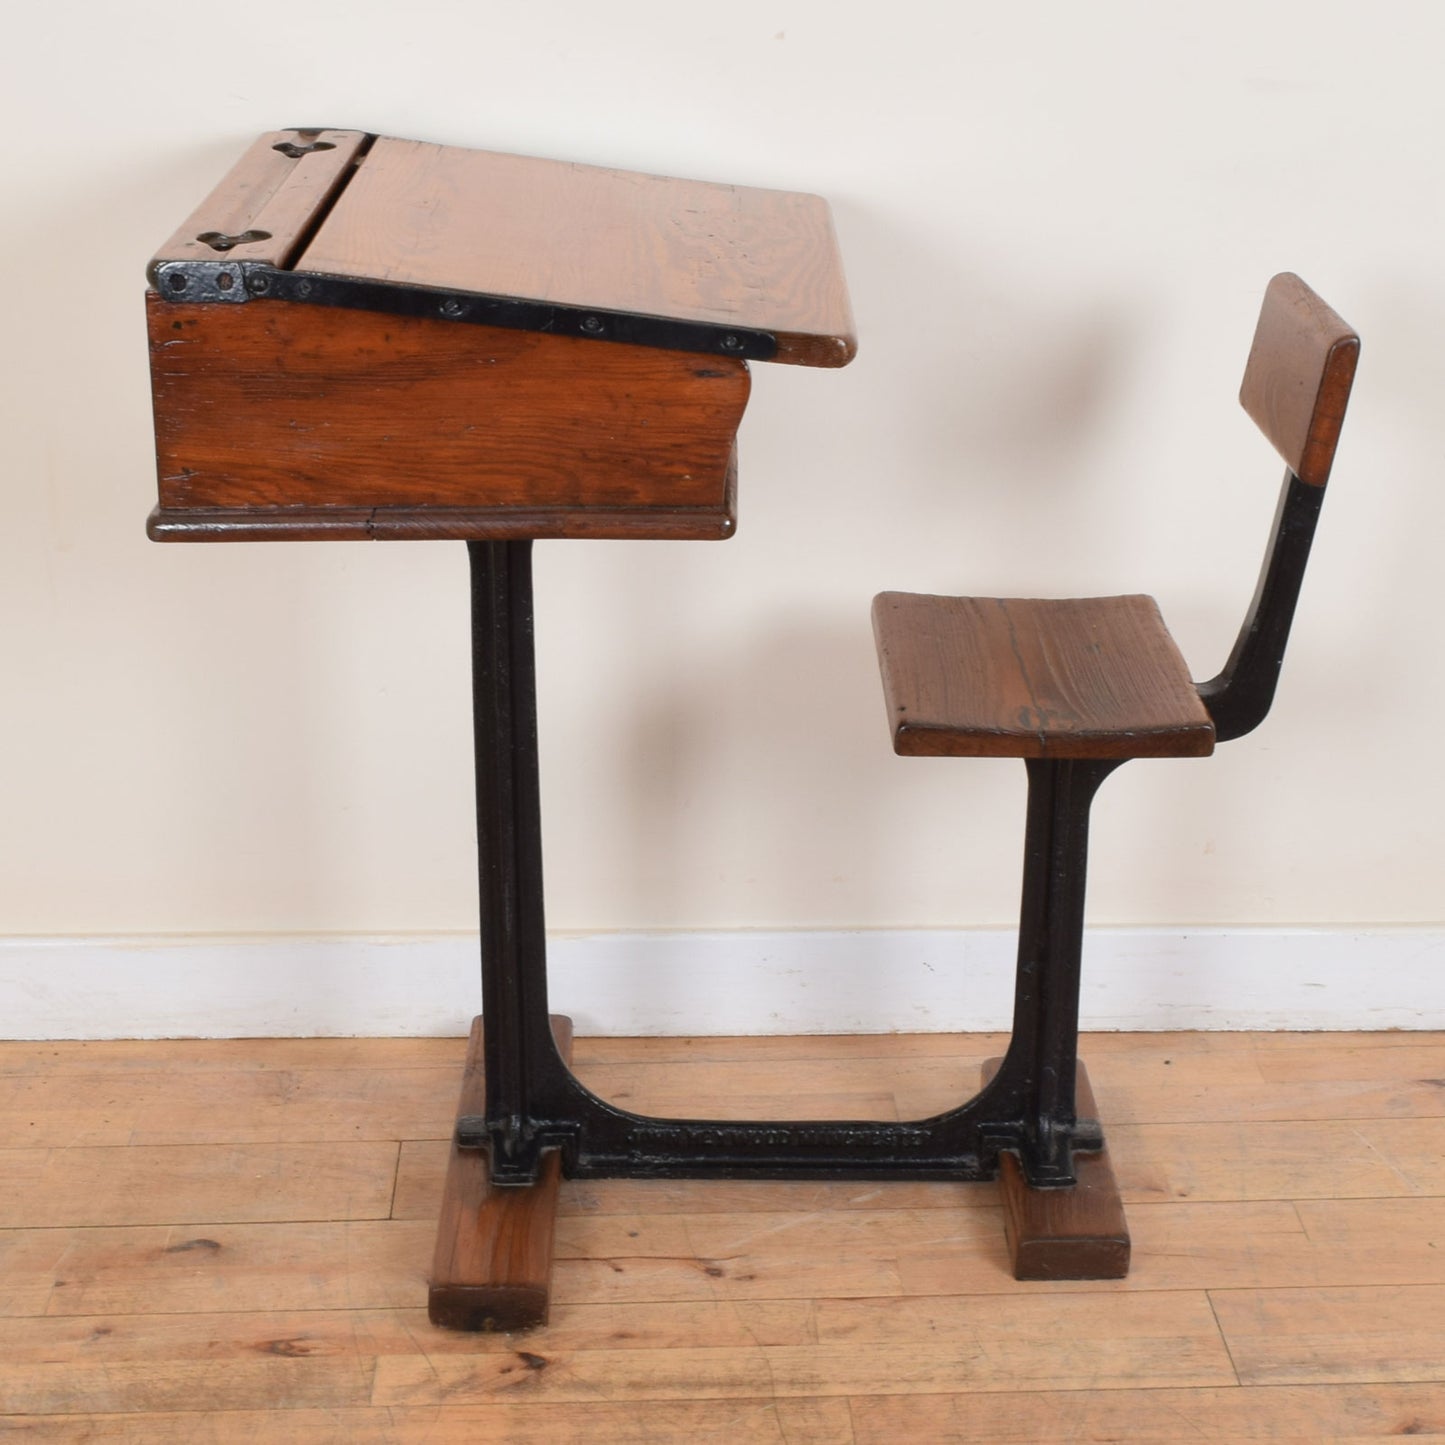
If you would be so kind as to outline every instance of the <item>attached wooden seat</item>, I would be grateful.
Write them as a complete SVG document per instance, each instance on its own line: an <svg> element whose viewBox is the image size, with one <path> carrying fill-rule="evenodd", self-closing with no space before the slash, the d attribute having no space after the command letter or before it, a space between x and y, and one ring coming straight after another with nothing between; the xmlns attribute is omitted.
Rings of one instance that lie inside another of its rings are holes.
<svg viewBox="0 0 1445 1445"><path fill-rule="evenodd" d="M889 592L874 599L873 622L895 750L902 755L1104 759L1208 755L1214 748L1214 726L1153 599L1144 595L1050 600L942 596Z"/></svg>
<svg viewBox="0 0 1445 1445"><path fill-rule="evenodd" d="M1225 667L1216 677L1195 685L1151 598L1138 595L1058 600L957 597L886 592L874 601L873 619L894 751L911 756L1006 756L1024 759L1029 783L1014 1022L1010 1048L988 1087L1005 1078L1017 1087L1020 1116L992 1128L1020 1160L1002 1174L1018 1272L1028 1273L1021 1240L1038 1237L1060 1247L1043 1270L1049 1278L1113 1277L1128 1258L1116 1191L1098 1150L1103 1137L1094 1120L1079 1117L1076 1094L1078 1013L1090 805L1101 782L1128 758L1201 756L1257 727L1270 709L1356 366L1360 339L1297 275L1276 275L1267 288L1242 385L1240 402L1287 464L1273 533L1255 595ZM1057 1213L1040 1199L1079 1180L1073 1204ZM1075 1149L1094 1156L1089 1186L1076 1172ZM1108 1202L1102 1213L1080 1201Z"/></svg>

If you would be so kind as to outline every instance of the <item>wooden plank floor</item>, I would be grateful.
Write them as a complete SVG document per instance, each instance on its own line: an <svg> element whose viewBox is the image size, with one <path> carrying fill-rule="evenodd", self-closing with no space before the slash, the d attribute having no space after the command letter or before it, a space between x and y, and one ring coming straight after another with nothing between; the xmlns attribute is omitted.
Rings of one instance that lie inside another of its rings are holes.
<svg viewBox="0 0 1445 1445"><path fill-rule="evenodd" d="M34 1441L269 1442L709 1442L882 1445L962 1441L1321 1441L1445 1434L1445 1034L1098 1035L1084 1045L1134 1235L1134 1270L1125 1282L1017 1284L1010 1276L994 1186L597 1181L563 1186L552 1327L516 1338L447 1334L426 1322L427 1278L464 1040L0 1043L0 1438ZM1000 1037L931 1035L793 1039L577 1040L577 1072L597 1091L646 1112L771 1117L919 1117L965 1097Z"/></svg>

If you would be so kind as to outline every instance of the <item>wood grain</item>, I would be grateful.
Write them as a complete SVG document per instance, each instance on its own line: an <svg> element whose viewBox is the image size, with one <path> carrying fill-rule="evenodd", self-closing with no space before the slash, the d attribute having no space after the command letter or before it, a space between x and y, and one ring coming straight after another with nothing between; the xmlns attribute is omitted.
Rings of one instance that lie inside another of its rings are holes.
<svg viewBox="0 0 1445 1445"><path fill-rule="evenodd" d="M0 1171L7 1183L0 1195L0 1229L47 1225L178 1223L198 1219L220 1221L307 1218L385 1218L389 1211L395 1171L396 1145L384 1142L107 1148L99 1147L0 1149Z"/></svg>
<svg viewBox="0 0 1445 1445"><path fill-rule="evenodd" d="M584 1403L600 1395L616 1400L726 1399L752 1395L810 1398L828 1394L930 1394L944 1388L980 1391L1037 1386L1064 1389L1120 1383L1142 1369L1161 1386L1220 1384L1235 1379L1206 1298L1156 1295L1140 1299L1112 1298L1051 1303L1056 1317L1051 1323L1030 1301L992 1301L987 1313L899 1308L877 1311L870 1300L835 1322L820 1318L820 1339L809 1343L660 1348L610 1347L571 1352L564 1347L528 1352L537 1362L523 1388L534 1399ZM497 1354L450 1354L426 1359L400 1354L377 1358L373 1403L396 1405L462 1403L518 1393L516 1358ZM1069 1343L1052 1353L1038 1347L1043 1338Z"/></svg>
<svg viewBox="0 0 1445 1445"><path fill-rule="evenodd" d="M1093 1152L1076 1151L1074 1159L1076 1183L1072 1188L1040 1190L1030 1188L1015 1154L1002 1155L998 1191L1003 1202L1006 1234L1016 1280L1110 1280L1128 1277L1131 1243L1118 1185L1107 1147ZM1077 1064L1076 1104L1079 1117L1098 1118L1098 1108L1083 1061ZM1004 1061L999 1057L986 1061L982 1071L983 1083L991 1081Z"/></svg>
<svg viewBox="0 0 1445 1445"><path fill-rule="evenodd" d="M149 1069L108 1070L100 1066L63 1073L0 1075L0 1148L51 1148L72 1150L79 1146L247 1145L384 1142L447 1134L455 1101L458 1060L444 1066L395 1067L383 1073L339 1067L242 1068L197 1070L181 1092L159 1058Z"/></svg>
<svg viewBox="0 0 1445 1445"><path fill-rule="evenodd" d="M1347 1287L1387 1284L1445 1283L1445 1263L1439 1243L1442 1211L1439 1197L1401 1200L1256 1201L1237 1203L1129 1204L1132 1259L1130 1276L1111 1287L1128 1289L1273 1288L1328 1285ZM900 1250L897 1263L904 1294L992 1294L1016 1284L984 1247L988 1241L961 1239L927 1248ZM1105 1288L1098 1282L1057 1282L1048 1287L1061 1290Z"/></svg>
<svg viewBox="0 0 1445 1445"><path fill-rule="evenodd" d="M0 1398L6 1411L44 1413L185 1409L202 1392L214 1409L245 1410L288 1398L313 1406L363 1406L371 1403L376 1365L386 1359L485 1359L493 1372L518 1371L518 1342L494 1335L478 1337L431 1329L423 1311L338 1310L275 1312L237 1311L182 1315L120 1315L0 1320ZM812 1339L811 1313L801 1301L752 1305L693 1304L649 1306L630 1313L626 1349L638 1351L805 1345ZM604 1307L582 1308L548 1336L549 1356L619 1348L615 1312ZM1154 1310L1155 1331L1189 1330L1179 1311ZM1181 1338L1181 1354L1195 1342Z"/></svg>
<svg viewBox="0 0 1445 1445"><path fill-rule="evenodd" d="M364 132L325 129L312 131L275 131L260 136L158 252L151 264L174 260L213 261L228 259L265 262L278 267L287 267L306 238L314 218L345 181L367 137ZM249 232L264 233L257 238L218 250L199 236L209 233L233 238ZM308 148L304 154L292 157L277 148L288 145Z"/></svg>
<svg viewBox="0 0 1445 1445"><path fill-rule="evenodd" d="M895 752L911 756L1002 756L1026 758L1116 758L1207 755L1213 750L1214 728L1152 598L1141 596L1048 600L953 597L888 592L873 600L873 624Z"/></svg>
<svg viewBox="0 0 1445 1445"><path fill-rule="evenodd" d="M0 1228L0 1435L36 1440L357 1442L460 1441L650 1445L679 1440L790 1442L999 1441L1358 1440L1445 1433L1445 1261L1440 1131L1445 1034L1089 1035L1090 1070L1122 1180L1134 1179L1132 1276L1123 1281L1013 1281L995 1186L598 1180L567 1185L559 1213L552 1324L523 1338L435 1330L422 1309L435 1217L409 1218L400 1177L390 1218L115 1226L106 1217L137 1197L105 1181L149 1176L188 1209L268 1199L278 1177L263 1151L241 1153L224 1190L219 1168L158 1167L157 1157L222 1159L229 1134L309 1138L351 1117L365 1136L450 1130L464 1039L0 1043L0 1111L17 1153L50 1157L69 1129L115 1143L76 1151L81 1165L135 1152L137 1168L11 1167L16 1179L49 1178L56 1219L99 1177L94 1224ZM1002 1038L925 1036L580 1040L578 1073L647 1099L738 1088L785 1105L796 1091L894 1090L899 1101L941 1088L950 1102ZM436 1139L393 1139L429 1178L433 1211L446 1158ZM326 1192L285 1187L293 1215L326 1205ZM192 1141L194 1149L123 1143L127 1132ZM1398 1197L1323 1197L1335 1162L1336 1192L1406 1190ZM1234 1107L1270 1124L1226 1126Z"/></svg>
<svg viewBox="0 0 1445 1445"><path fill-rule="evenodd" d="M1249 1199L1386 1198L1445 1194L1445 1119L1422 1117L1268 1121L1146 1125L1118 1125L1110 1118L1109 1136L1120 1159L1120 1183L1125 1199L1235 1200Z"/></svg>
<svg viewBox="0 0 1445 1445"><path fill-rule="evenodd" d="M1429 1386L1320 1387L1313 1389L1153 1389L1147 1387L1060 1392L1042 1390L992 1395L949 1394L930 1397L859 1396L850 1401L855 1445L895 1445L904 1438L947 1445L985 1441L1003 1445L1038 1445L1042 1442L1087 1442L1091 1445L1181 1445L1240 1445L1257 1441L1280 1445L1314 1445L1320 1441L1353 1442L1445 1433L1445 1391Z"/></svg>
<svg viewBox="0 0 1445 1445"><path fill-rule="evenodd" d="M1223 1156L1211 1128L1278 1143L1270 1131L1244 1126L1279 1123L1288 1130L1294 1121L1326 1123L1338 1129L1350 1121L1434 1120L1445 1116L1445 1088L1437 1081L1445 1059L1437 1046L1398 1043L1389 1047L1324 1043L1316 1047L1259 1047L1259 1035L1224 1033L1190 1036L1174 1033L1131 1037L1133 1049L1112 1049L1110 1034L1089 1036L1090 1058L1126 1196L1146 1169L1167 1169L1177 1150L1193 1147L1182 1133L1171 1133L1167 1126L1176 1125L1200 1144L1200 1158ZM956 1096L950 1082L920 1062L901 1064L893 1081L901 1118L924 1117L948 1107ZM1316 1137L1312 1142L1325 1169L1336 1140ZM1278 1150L1279 1157L1302 1166L1304 1148ZM864 1080L883 1065L864 1063ZM1196 1184L1204 1176L1203 1164L1190 1176ZM1147 1137L1133 1135L1135 1125L1148 1128Z"/></svg>
<svg viewBox="0 0 1445 1445"><path fill-rule="evenodd" d="M484 1151L460 1148L452 1143L442 1198L428 1302L431 1323L460 1331L513 1331L545 1324L549 1315L554 1235L561 1176L561 1155L557 1150L547 1152L536 1184L523 1188L493 1188ZM457 1116L485 1114L484 1041L481 1016L473 1020ZM572 1021L554 1015L550 1023L563 1061L571 1061Z"/></svg>
<svg viewBox="0 0 1445 1445"><path fill-rule="evenodd" d="M200 1221L180 1226L52 1227L0 1231L0 1313L94 1316L242 1311L313 1311L414 1308L424 1299L435 1230L434 1221L380 1220L239 1223ZM39 1308L26 1308L39 1289Z"/></svg>
<svg viewBox="0 0 1445 1445"><path fill-rule="evenodd" d="M856 352L851 313L828 205L815 195L692 181L381 137L374 146L298 263L307 271L771 332L778 336L778 360L818 366L843 366Z"/></svg>
<svg viewBox="0 0 1445 1445"><path fill-rule="evenodd" d="M1321 488L1328 480L1358 360L1360 341L1354 330L1296 275L1281 272L1268 285L1240 393L1241 404L1300 480Z"/></svg>
<svg viewBox="0 0 1445 1445"><path fill-rule="evenodd" d="M671 1445L680 1441L738 1445L854 1445L848 1399L805 1400L756 1398L699 1402L611 1402L597 1398L580 1407L502 1397L477 1405L316 1409L282 1407L249 1411L168 1413L148 1411L124 1415L0 1416L0 1433L8 1429L27 1441L144 1441L148 1445L227 1445L258 1441L270 1445L392 1445L415 1440L430 1445Z"/></svg>
<svg viewBox="0 0 1445 1445"><path fill-rule="evenodd" d="M548 1340L527 1389L532 1398L582 1401L604 1391L612 1399L728 1398L755 1393L810 1398L832 1393L928 1393L946 1379L947 1387L986 1390L1037 1381L1061 1389L1111 1381L1121 1369L1148 1369L1161 1388L1180 1381L1203 1385L1233 1380L1233 1372L1205 1295L994 1300L985 1314L951 1302L839 1301L817 1311L817 1338L802 1342L761 1336L737 1342L737 1330L722 1329L715 1341L695 1344L685 1336L673 1348L631 1340L603 1342L586 1349L571 1349L564 1339ZM374 1401L408 1405L495 1397L508 1393L516 1367L507 1355L450 1353L427 1362L399 1354L378 1358ZM1037 1346L1043 1338L1070 1340L1071 1348L1051 1355Z"/></svg>
<svg viewBox="0 0 1445 1445"><path fill-rule="evenodd" d="M435 1037L379 1040L371 1038L240 1037L231 1039L87 1040L0 1041L0 1078L23 1076L36 1079L106 1076L114 1078L166 1069L187 1078L212 1072L288 1074L300 1070L357 1070L374 1074L380 1066L387 1070L459 1066L465 1052L466 1039ZM384 1048L385 1066L378 1064L377 1047Z"/></svg>
<svg viewBox="0 0 1445 1445"><path fill-rule="evenodd" d="M201 510L431 508L533 512L694 512L717 528L728 513L734 438L748 395L748 368L740 361L526 332L274 302L239 306L167 304L152 293L148 298L161 508L168 513Z"/></svg>
<svg viewBox="0 0 1445 1445"><path fill-rule="evenodd" d="M400 1309L276 1310L222 1310L185 1314L110 1314L110 1332L92 1339L94 1315L0 1320L0 1367L45 1364L75 1346L90 1344L97 1363L122 1364L203 1359L242 1360L260 1353L285 1358L350 1356L356 1359L415 1353L420 1336L429 1355L511 1356L518 1344L497 1333L472 1335L430 1327L423 1307ZM627 1310L627 1336L619 1338L616 1309L605 1304L575 1304L562 1311L547 1333L547 1345L558 1350L693 1348L802 1345L817 1339L816 1308L812 1301L709 1301L642 1303ZM1171 1296L1152 1310L1143 1305L1074 1309L1074 1318L1089 1318L1118 1334L1143 1335L1163 1321L1178 1334L1200 1333L1178 1296ZM1020 1334L1023 1326L1011 1319L1009 1328ZM1205 1306L1203 1294L1187 1298Z"/></svg>
<svg viewBox="0 0 1445 1445"><path fill-rule="evenodd" d="M1217 1291L1213 1297L1214 1308L1242 1383L1253 1385L1433 1381L1445 1384L1445 1358L1439 1334L1420 1327L1423 1320L1445 1320L1445 1285L1380 1288Z"/></svg>

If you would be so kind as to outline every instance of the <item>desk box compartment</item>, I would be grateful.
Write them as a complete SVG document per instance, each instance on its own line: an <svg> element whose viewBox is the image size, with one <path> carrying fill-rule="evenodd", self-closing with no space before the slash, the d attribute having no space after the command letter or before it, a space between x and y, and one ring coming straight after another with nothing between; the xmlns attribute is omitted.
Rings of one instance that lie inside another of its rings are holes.
<svg viewBox="0 0 1445 1445"><path fill-rule="evenodd" d="M840 366L853 355L851 325L826 204L813 196L685 181L316 129L263 135L151 263L147 300L161 501L149 524L157 539L431 536L728 537L735 523L735 437L749 393L748 359Z"/></svg>

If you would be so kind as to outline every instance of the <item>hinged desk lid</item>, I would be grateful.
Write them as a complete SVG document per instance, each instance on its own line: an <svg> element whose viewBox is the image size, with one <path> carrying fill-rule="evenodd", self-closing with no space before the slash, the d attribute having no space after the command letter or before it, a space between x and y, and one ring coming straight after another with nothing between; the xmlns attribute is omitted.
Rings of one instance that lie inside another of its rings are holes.
<svg viewBox="0 0 1445 1445"><path fill-rule="evenodd" d="M815 195L684 180L331 130L299 130L263 135L152 261L149 276L162 296L174 301L236 303L279 299L584 336L604 340L816 366L842 366L857 347L829 206Z"/></svg>

